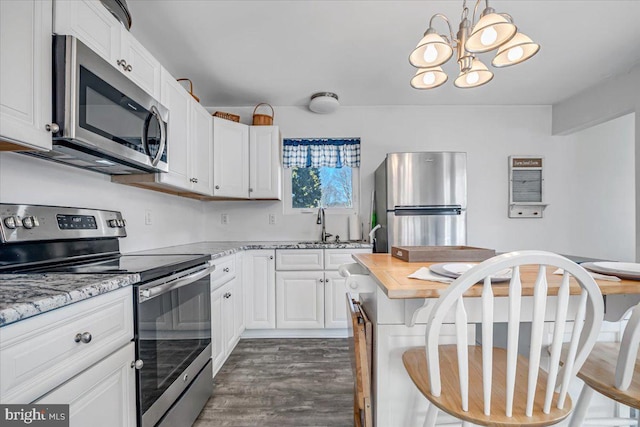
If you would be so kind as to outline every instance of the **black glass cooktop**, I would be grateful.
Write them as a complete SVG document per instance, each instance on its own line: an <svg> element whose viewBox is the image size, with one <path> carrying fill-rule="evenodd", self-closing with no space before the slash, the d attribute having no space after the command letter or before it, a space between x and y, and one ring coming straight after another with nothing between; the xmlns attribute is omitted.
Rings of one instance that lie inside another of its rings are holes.
<svg viewBox="0 0 640 427"><path fill-rule="evenodd" d="M70 263L60 263L28 269L28 271L22 270L22 272L39 273L95 274L104 274L135 273L140 274L142 282L147 281L202 264L211 259L211 255L191 254L181 255L122 255L110 258L103 258L98 260Z"/></svg>

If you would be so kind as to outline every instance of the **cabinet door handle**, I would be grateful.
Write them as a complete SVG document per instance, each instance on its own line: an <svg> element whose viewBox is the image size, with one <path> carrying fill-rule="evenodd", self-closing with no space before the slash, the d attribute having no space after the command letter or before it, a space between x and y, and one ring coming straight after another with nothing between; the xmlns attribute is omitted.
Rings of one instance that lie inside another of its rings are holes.
<svg viewBox="0 0 640 427"><path fill-rule="evenodd" d="M117 60L117 65L121 67L126 71L126 69L127 65L126 60L122 59L118 59L120 60Z"/></svg>
<svg viewBox="0 0 640 427"><path fill-rule="evenodd" d="M140 370L144 365L144 364L143 360L139 359L131 363L131 368L136 368L134 369Z"/></svg>
<svg viewBox="0 0 640 427"><path fill-rule="evenodd" d="M269 256L269 259L272 260L275 258L273 256Z"/></svg>
<svg viewBox="0 0 640 427"><path fill-rule="evenodd" d="M221 186L217 185L216 184L215 189L220 189L220 187Z"/></svg>
<svg viewBox="0 0 640 427"><path fill-rule="evenodd" d="M49 123L45 125L45 130L52 133L58 133L60 130L60 128L58 124L56 123Z"/></svg>
<svg viewBox="0 0 640 427"><path fill-rule="evenodd" d="M227 273L231 270L227 267L223 269L223 272L227 272Z"/></svg>
<svg viewBox="0 0 640 427"><path fill-rule="evenodd" d="M89 332L85 332L83 333L79 333L74 337L74 341L77 343L81 343L80 342L84 343L88 343L92 340L92 336Z"/></svg>
<svg viewBox="0 0 640 427"><path fill-rule="evenodd" d="M125 71L130 72L132 71L132 67L130 64L126 65L125 70Z"/></svg>
<svg viewBox="0 0 640 427"><path fill-rule="evenodd" d="M329 279L325 279L325 282L328 283L329 281Z"/></svg>
<svg viewBox="0 0 640 427"><path fill-rule="evenodd" d="M325 281L323 279L319 279L320 283L323 283Z"/></svg>

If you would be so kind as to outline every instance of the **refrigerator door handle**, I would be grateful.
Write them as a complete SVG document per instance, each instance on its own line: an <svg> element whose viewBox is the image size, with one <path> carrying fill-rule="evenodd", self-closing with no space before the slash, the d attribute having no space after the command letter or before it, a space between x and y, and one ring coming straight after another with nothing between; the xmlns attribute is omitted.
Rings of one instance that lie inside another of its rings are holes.
<svg viewBox="0 0 640 427"><path fill-rule="evenodd" d="M462 215L462 207L459 205L453 205L451 206L439 206L417 207L408 207L396 206L394 212L396 216L411 216L434 215Z"/></svg>

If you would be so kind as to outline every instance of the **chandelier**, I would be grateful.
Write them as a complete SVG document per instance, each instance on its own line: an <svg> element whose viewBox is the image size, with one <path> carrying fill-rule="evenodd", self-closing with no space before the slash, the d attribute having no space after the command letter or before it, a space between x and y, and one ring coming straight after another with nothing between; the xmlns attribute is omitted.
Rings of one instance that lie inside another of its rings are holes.
<svg viewBox="0 0 640 427"><path fill-rule="evenodd" d="M497 68L505 67L521 63L536 54L541 47L528 37L518 31L511 16L505 13L496 13L485 0L485 8L476 24L475 19L478 7L482 0L477 0L470 21L468 17L469 11L464 0L459 31L454 38L450 20L443 14L437 13L431 17L427 31L409 57L409 63L418 69L411 81L411 86L417 89L431 89L441 86L449 79L441 66L453 56L453 51L457 49L457 61L461 71L453 84L459 88L472 88L487 84L493 77L493 73L475 55L497 49L492 65ZM437 33L433 26L435 18L442 18L449 27L450 38Z"/></svg>

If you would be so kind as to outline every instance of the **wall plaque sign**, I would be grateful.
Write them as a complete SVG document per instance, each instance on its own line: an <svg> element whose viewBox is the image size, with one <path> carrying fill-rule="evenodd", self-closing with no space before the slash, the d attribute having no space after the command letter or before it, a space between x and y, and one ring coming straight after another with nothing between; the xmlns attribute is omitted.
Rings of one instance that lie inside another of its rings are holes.
<svg viewBox="0 0 640 427"><path fill-rule="evenodd" d="M544 203L544 170L543 168L544 158L539 156L522 156L509 156L509 206L508 213L510 218L542 218L544 209L548 205Z"/></svg>

